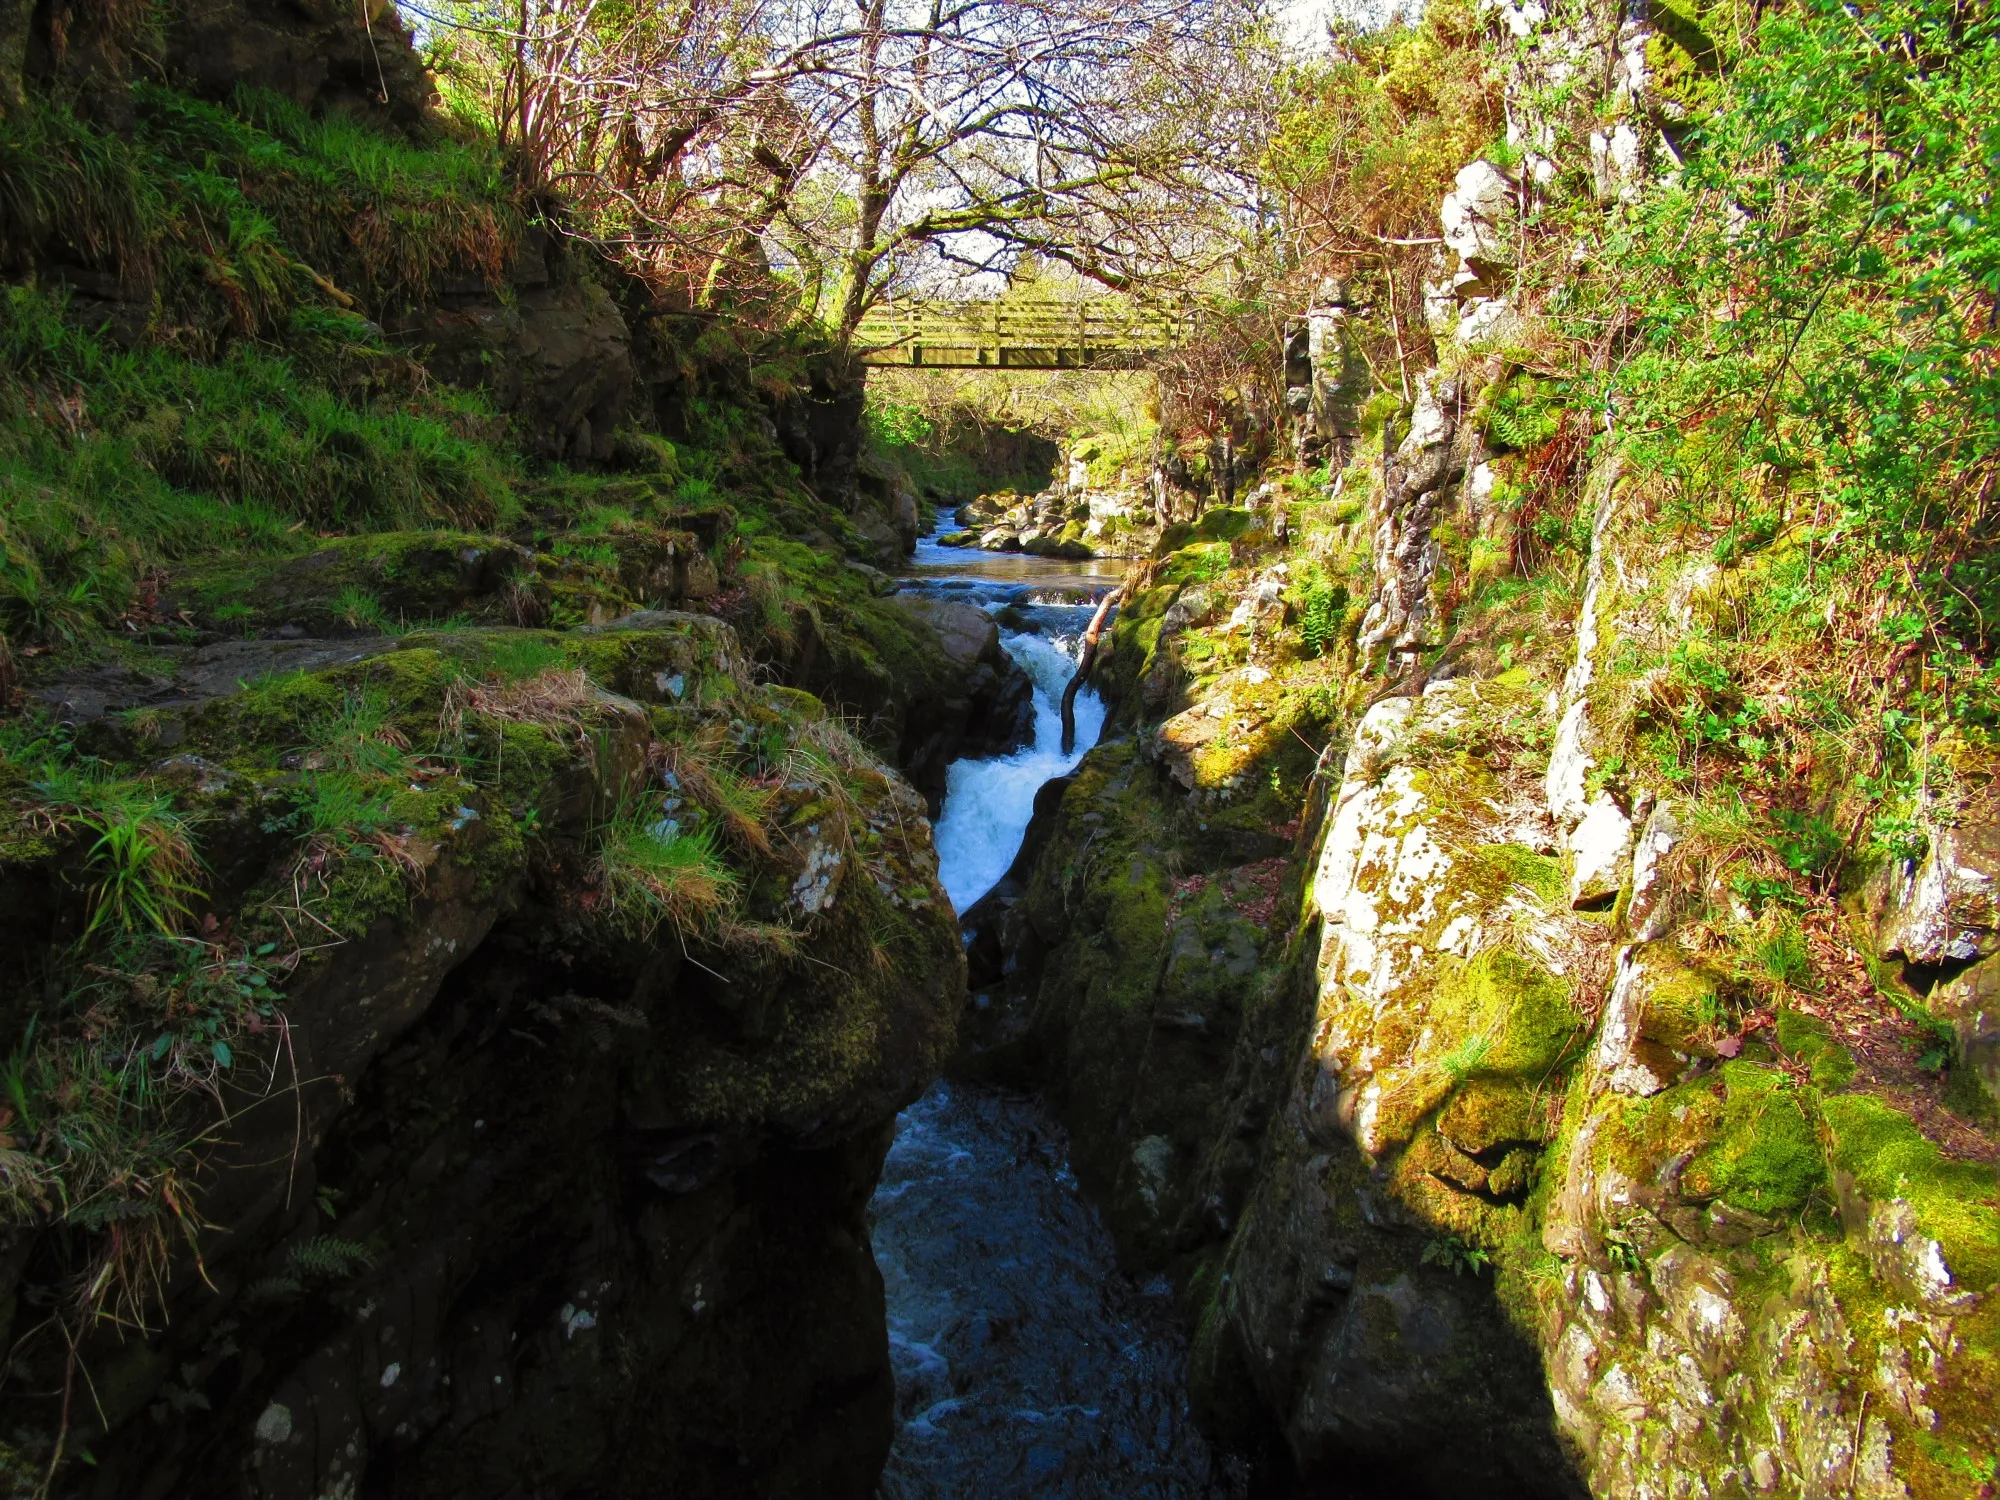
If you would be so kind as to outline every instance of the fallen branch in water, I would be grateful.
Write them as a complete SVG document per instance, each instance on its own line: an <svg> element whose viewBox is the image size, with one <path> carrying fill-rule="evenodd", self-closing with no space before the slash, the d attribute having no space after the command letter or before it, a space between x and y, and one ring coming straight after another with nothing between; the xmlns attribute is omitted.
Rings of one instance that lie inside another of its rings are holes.
<svg viewBox="0 0 2000 1500"><path fill-rule="evenodd" d="M1118 589L1108 592L1100 602L1085 633L1077 670L1066 687L1061 702L1061 720L1062 724L1061 753L1067 755L1072 751L1075 737L1075 699L1080 688L1093 666L1103 626L1109 612L1122 597L1129 583L1129 577Z"/></svg>

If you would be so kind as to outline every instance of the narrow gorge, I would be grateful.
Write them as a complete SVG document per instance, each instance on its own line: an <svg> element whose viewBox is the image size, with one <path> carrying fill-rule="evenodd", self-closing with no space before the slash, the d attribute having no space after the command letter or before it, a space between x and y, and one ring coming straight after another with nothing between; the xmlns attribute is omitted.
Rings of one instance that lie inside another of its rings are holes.
<svg viewBox="0 0 2000 1500"><path fill-rule="evenodd" d="M0 1494L36 1500L613 1500L624 1496L1241 1500L1475 1495L1540 1500L1988 1500L2000 1492L2000 509L2000 17L1964 0L1441 0L1385 13L1254 0L662 5L0 0Z"/></svg>

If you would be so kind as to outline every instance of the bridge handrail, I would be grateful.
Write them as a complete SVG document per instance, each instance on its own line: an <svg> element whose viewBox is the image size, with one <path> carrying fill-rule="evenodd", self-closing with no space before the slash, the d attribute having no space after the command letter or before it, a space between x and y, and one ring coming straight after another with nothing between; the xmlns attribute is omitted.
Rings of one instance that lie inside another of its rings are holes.
<svg viewBox="0 0 2000 1500"><path fill-rule="evenodd" d="M972 343L1022 342L1024 334L1039 342L1114 344L1125 347L1158 347L1178 341L1185 320L1101 298L1073 302L1019 303L936 302L884 304L868 312L856 332L868 342L885 336L897 343L962 341Z"/></svg>

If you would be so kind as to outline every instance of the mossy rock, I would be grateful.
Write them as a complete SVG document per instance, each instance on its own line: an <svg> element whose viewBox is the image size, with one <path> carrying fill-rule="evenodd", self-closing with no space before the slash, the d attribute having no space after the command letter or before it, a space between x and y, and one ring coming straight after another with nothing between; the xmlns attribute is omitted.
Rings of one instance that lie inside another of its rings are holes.
<svg viewBox="0 0 2000 1500"><path fill-rule="evenodd" d="M1679 1158L1689 1163L1678 1178L1681 1195L1694 1202L1721 1200L1738 1209L1769 1216L1796 1213L1829 1184L1812 1091L1802 1091L1779 1069L1739 1059L1724 1063L1716 1073L1685 1081L1649 1098L1606 1097L1604 1125L1595 1136L1598 1163L1636 1181L1653 1181L1667 1164Z"/></svg>
<svg viewBox="0 0 2000 1500"><path fill-rule="evenodd" d="M1462 1152L1475 1156L1509 1142L1540 1142L1546 1134L1546 1116L1533 1087L1517 1079L1470 1078L1452 1097L1438 1116L1438 1130Z"/></svg>
<svg viewBox="0 0 2000 1500"><path fill-rule="evenodd" d="M1217 542L1230 542L1242 538L1257 522L1252 511L1240 507L1216 507L1203 512L1193 527L1193 537L1202 541Z"/></svg>
<svg viewBox="0 0 2000 1500"><path fill-rule="evenodd" d="M1495 947L1468 962L1445 956L1438 960L1435 986L1421 1012L1425 1029L1448 1048L1434 1055L1438 1064L1455 1077L1466 1079L1505 1078L1543 1080L1578 1053L1589 1030L1587 1019L1574 1005L1570 986L1534 962L1504 947Z"/></svg>
<svg viewBox="0 0 2000 1500"><path fill-rule="evenodd" d="M1847 1094L1826 1099L1822 1111L1832 1139L1832 1166L1870 1203L1906 1200L1914 1210L1917 1227L1937 1240L1955 1278L1965 1287L1982 1294L2000 1283L2000 1177L1991 1165L1949 1159L1905 1114L1871 1095Z"/></svg>
<svg viewBox="0 0 2000 1500"><path fill-rule="evenodd" d="M1719 1070L1724 1096L1712 1143L1694 1157L1682 1177L1683 1190L1696 1199L1721 1199L1733 1206L1764 1215L1795 1214L1827 1181L1826 1166L1809 1102L1781 1072L1739 1059L1724 1063Z"/></svg>
<svg viewBox="0 0 2000 1500"><path fill-rule="evenodd" d="M398 623L436 620L466 611L508 619L502 596L512 580L534 577L535 556L503 538L458 531L382 532L332 541L303 554L284 558L238 559L187 569L174 581L168 607L185 609L202 625L232 632L263 633L288 625L317 636L373 631Z"/></svg>
<svg viewBox="0 0 2000 1500"><path fill-rule="evenodd" d="M1776 1032L1779 1046L1786 1055L1807 1064L1814 1084L1822 1089L1837 1090L1851 1082L1857 1071L1855 1060L1850 1050L1832 1039L1831 1029L1824 1021L1788 1006L1780 1006L1777 1013Z"/></svg>
<svg viewBox="0 0 2000 1500"><path fill-rule="evenodd" d="M1728 1018L1722 978L1704 966L1688 961L1672 944L1654 943L1643 948L1640 1034L1687 1056L1712 1056L1716 1029Z"/></svg>
<svg viewBox="0 0 2000 1500"><path fill-rule="evenodd" d="M1024 544L1022 550L1026 553L1037 556L1078 560L1087 559L1094 555L1092 549L1078 537L1072 540L1065 535L1042 536Z"/></svg>

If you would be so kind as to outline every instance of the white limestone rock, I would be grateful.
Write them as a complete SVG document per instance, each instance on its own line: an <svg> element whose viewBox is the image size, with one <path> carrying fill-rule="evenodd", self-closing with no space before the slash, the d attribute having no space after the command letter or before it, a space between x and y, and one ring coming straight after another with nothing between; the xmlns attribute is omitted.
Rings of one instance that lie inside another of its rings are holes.
<svg viewBox="0 0 2000 1500"><path fill-rule="evenodd" d="M1458 171L1454 188L1441 203L1440 217L1445 245L1474 271L1481 274L1507 264L1512 258L1506 227L1512 221L1517 209L1516 186L1506 173L1492 163L1481 158Z"/></svg>

